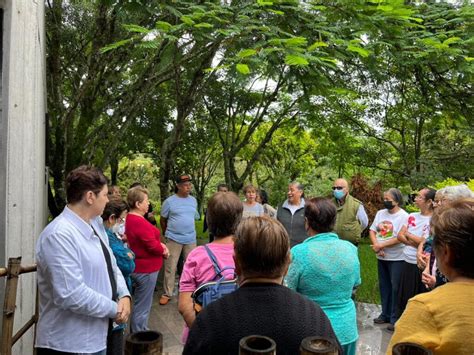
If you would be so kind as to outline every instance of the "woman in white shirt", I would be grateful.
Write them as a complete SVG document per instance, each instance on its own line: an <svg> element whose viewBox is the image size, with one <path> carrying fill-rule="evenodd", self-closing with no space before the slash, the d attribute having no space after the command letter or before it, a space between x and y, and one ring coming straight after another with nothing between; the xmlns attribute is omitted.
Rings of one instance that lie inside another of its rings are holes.
<svg viewBox="0 0 474 355"><path fill-rule="evenodd" d="M404 246L398 241L397 237L402 228L406 223L409 214L400 207L403 206L403 197L400 191L394 187L384 193L384 209L378 211L370 228L369 235L372 244L372 248L375 253L378 260L378 266L379 286L382 305L382 312L378 317L374 319L374 323L379 324L389 323L387 329L393 331L396 318L395 315L395 307L403 261L403 250Z"/></svg>
<svg viewBox="0 0 474 355"><path fill-rule="evenodd" d="M100 217L108 200L107 180L99 169L87 166L82 166L70 172L66 179L66 193L68 203L61 214L52 221L43 231L38 239L36 252L39 301L39 317L36 336L37 355L49 354L80 353L105 355L107 346L107 336L113 325L126 323L130 313L130 295L123 277L117 266L113 254L108 245L108 239Z"/></svg>
<svg viewBox="0 0 474 355"><path fill-rule="evenodd" d="M252 185L246 185L243 189L244 194L246 199L243 203L243 214L242 218L247 218L251 217L264 216L264 210L262 205L256 201L257 195L257 189Z"/></svg>
<svg viewBox="0 0 474 355"><path fill-rule="evenodd" d="M415 198L415 204L420 210L420 212L409 213L407 222L398 235L398 240L404 244L403 255L404 260L403 265L396 305L396 319L400 318L407 305L408 300L414 296L427 290L421 279L421 271L417 265L417 260L416 256L418 245L423 242L430 235L430 223L433 212L433 203L436 192L436 190L428 188L422 188Z"/></svg>

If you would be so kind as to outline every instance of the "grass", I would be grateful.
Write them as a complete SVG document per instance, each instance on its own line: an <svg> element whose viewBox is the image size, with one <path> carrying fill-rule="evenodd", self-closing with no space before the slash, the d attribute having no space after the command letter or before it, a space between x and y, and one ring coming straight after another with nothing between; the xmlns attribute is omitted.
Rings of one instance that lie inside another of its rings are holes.
<svg viewBox="0 0 474 355"><path fill-rule="evenodd" d="M357 291L356 297L357 301L362 302L373 303L380 304L380 297L378 284L377 260L370 246L370 242L368 238L364 238L359 245L359 257L361 269L361 276L362 282ZM196 221L197 242L198 246L207 243L209 238L208 236L208 232L203 233L203 220Z"/></svg>
<svg viewBox="0 0 474 355"><path fill-rule="evenodd" d="M377 260L375 255L371 248L369 240L366 238L361 240L358 248L359 250L359 256L361 271L361 276L362 282L357 291L356 297L357 301L362 302L373 303L380 304L380 297L378 285L378 281Z"/></svg>

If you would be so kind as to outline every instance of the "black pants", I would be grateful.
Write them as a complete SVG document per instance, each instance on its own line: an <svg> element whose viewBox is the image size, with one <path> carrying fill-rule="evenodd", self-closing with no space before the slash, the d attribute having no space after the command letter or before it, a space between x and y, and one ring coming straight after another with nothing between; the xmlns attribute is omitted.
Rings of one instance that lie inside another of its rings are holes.
<svg viewBox="0 0 474 355"><path fill-rule="evenodd" d="M122 355L124 351L124 341L123 337L124 331L123 329L119 329L114 331L109 331L107 338L107 355Z"/></svg>
<svg viewBox="0 0 474 355"><path fill-rule="evenodd" d="M396 303L396 308L395 315L397 320L400 318L406 307L409 299L416 295L427 291L425 286L421 280L421 271L416 264L412 264L404 261L402 268L399 287L398 292Z"/></svg>

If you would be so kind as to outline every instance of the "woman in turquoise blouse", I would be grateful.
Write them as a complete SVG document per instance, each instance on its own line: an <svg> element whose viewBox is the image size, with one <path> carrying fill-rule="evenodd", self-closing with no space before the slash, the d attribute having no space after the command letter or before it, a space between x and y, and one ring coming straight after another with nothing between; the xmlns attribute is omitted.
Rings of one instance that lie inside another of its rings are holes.
<svg viewBox="0 0 474 355"><path fill-rule="evenodd" d="M309 237L301 244L294 246L291 250L292 260L286 280L288 287L304 295L320 305L330 320L334 330L344 350L344 354L355 354L358 336L355 304L351 297L353 288L361 283L360 272L360 266L356 247L348 241L340 240L336 233L332 232L336 218L336 208L331 200L323 198L314 198L306 201L305 212L305 226Z"/></svg>

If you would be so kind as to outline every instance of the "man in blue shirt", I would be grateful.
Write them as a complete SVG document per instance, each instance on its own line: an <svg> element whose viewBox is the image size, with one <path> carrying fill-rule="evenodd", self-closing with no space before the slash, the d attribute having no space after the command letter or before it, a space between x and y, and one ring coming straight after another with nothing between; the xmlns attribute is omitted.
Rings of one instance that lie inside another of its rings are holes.
<svg viewBox="0 0 474 355"><path fill-rule="evenodd" d="M167 198L162 205L160 220L162 232L165 237L165 241L169 251L169 257L165 260L164 293L160 299L160 305L166 305L172 297L174 289L177 264L181 253L183 253L184 262L187 256L196 246L196 239L195 220L200 218L197 209L197 201L190 193L192 189L192 178L188 175L179 175L175 181L176 183L175 194Z"/></svg>

